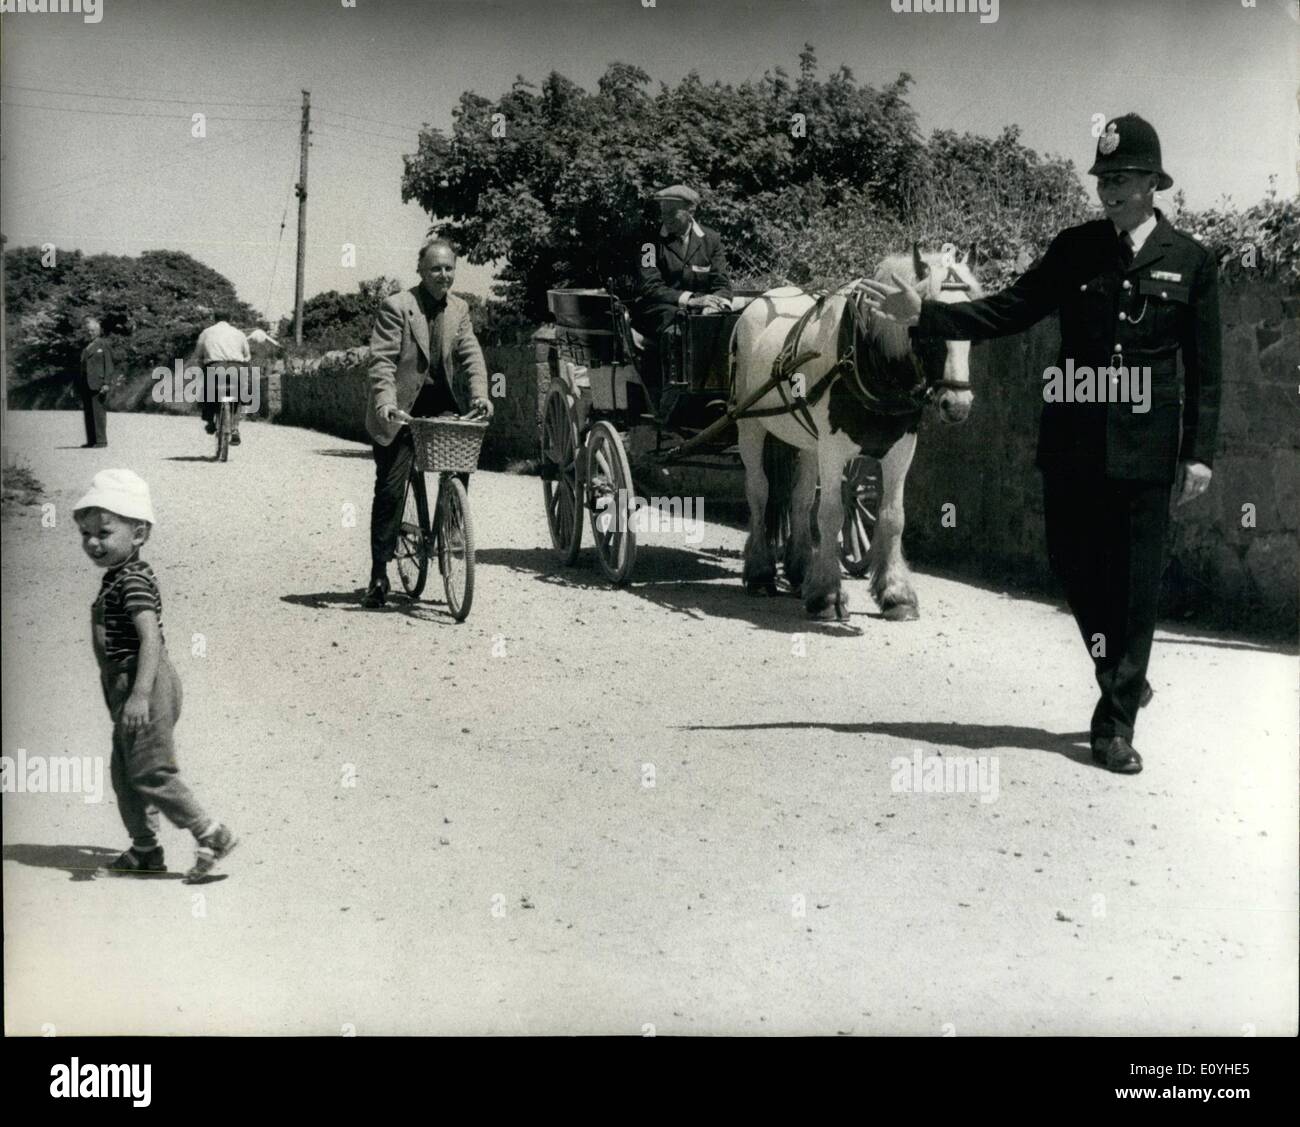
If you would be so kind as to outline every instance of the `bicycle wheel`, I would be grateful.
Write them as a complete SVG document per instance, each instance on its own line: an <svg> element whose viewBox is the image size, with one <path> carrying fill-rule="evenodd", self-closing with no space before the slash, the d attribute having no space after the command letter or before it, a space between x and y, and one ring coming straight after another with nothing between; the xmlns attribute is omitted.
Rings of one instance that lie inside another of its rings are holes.
<svg viewBox="0 0 1300 1127"><path fill-rule="evenodd" d="M408 478L404 497L401 521L394 556L400 581L405 592L411 599L418 599L424 589L428 573L428 558L431 536L426 486L423 473L414 468Z"/></svg>
<svg viewBox="0 0 1300 1127"><path fill-rule="evenodd" d="M225 463L228 459L232 424L231 407L230 403L224 401L220 404L219 417L217 429L217 461Z"/></svg>
<svg viewBox="0 0 1300 1127"><path fill-rule="evenodd" d="M435 533L439 562L449 609L456 621L464 621L470 611L474 590L475 546L467 494L463 484L457 477L448 475L442 478L438 502Z"/></svg>

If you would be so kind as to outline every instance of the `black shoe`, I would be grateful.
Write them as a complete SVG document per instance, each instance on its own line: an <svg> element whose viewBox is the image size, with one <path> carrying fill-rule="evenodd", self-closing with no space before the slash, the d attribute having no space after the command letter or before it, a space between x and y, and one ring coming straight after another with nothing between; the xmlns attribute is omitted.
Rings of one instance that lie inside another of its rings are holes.
<svg viewBox="0 0 1300 1127"><path fill-rule="evenodd" d="M1136 774L1142 771L1142 758L1125 737L1095 737L1092 741L1092 757L1094 762L1113 772L1125 774Z"/></svg>
<svg viewBox="0 0 1300 1127"><path fill-rule="evenodd" d="M215 421L209 421L204 424L204 428L207 435L215 435L216 431L216 426Z"/></svg>
<svg viewBox="0 0 1300 1127"><path fill-rule="evenodd" d="M1139 704L1140 708L1148 706L1151 702L1154 695L1154 691L1149 682L1145 681L1140 695Z"/></svg>
<svg viewBox="0 0 1300 1127"><path fill-rule="evenodd" d="M370 609L376 609L384 606L390 587L387 577L372 579L362 602L363 607Z"/></svg>
<svg viewBox="0 0 1300 1127"><path fill-rule="evenodd" d="M159 846L149 851L138 850L133 847L122 854L106 867L110 872L116 874L145 874L166 873L166 868L163 848Z"/></svg>
<svg viewBox="0 0 1300 1127"><path fill-rule="evenodd" d="M230 441L230 445L237 446L241 444L241 440L239 432L236 431L231 434Z"/></svg>

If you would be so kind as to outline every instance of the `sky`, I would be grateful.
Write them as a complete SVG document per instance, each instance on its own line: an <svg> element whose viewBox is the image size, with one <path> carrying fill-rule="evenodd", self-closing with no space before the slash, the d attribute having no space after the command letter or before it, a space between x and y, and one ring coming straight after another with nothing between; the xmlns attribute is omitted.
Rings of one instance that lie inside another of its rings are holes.
<svg viewBox="0 0 1300 1127"><path fill-rule="evenodd" d="M305 293L355 290L358 281L384 274L415 284L414 254L432 219L416 205L401 203L402 154L414 152L421 123L449 129L452 108L465 89L496 99L519 74L535 82L554 69L590 89L610 61L632 62L669 84L695 69L704 80L738 83L781 64L794 75L803 43L814 44L822 77L846 64L860 81L883 86L905 70L916 80L910 98L925 134L938 127L994 135L1013 122L1030 148L1071 158L1082 173L1092 161L1092 116L1138 112L1158 126L1167 170L1195 209L1229 198L1242 207L1262 199L1273 174L1283 195L1296 194L1300 20L1292 0L1000 0L994 22L973 13L897 13L902 0L652 0L475 0L101 0L97 23L77 14L22 11L0 16L0 225L11 247L49 242L88 253L137 254L146 249L181 249L232 279L240 297L275 320L292 310L301 91L310 89L312 110ZM455 288L486 294L493 270L461 262ZM206 114L206 136L192 137L192 113ZM355 246L355 266L344 265L343 245Z"/></svg>

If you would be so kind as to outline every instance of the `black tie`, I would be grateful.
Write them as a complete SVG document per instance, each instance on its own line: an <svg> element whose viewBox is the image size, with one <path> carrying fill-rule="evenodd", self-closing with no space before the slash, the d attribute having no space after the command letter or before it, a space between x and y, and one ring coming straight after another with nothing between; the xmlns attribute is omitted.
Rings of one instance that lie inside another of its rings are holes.
<svg viewBox="0 0 1300 1127"><path fill-rule="evenodd" d="M1131 264L1134 257L1134 247L1131 234L1127 231L1123 231L1120 236L1120 260L1122 265L1126 270Z"/></svg>

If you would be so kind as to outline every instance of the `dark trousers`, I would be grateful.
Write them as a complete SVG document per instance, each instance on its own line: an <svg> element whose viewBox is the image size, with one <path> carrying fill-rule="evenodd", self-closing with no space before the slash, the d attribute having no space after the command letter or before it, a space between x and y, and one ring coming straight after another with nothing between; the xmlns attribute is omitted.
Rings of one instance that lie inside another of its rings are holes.
<svg viewBox="0 0 1300 1127"><path fill-rule="evenodd" d="M106 400L97 393L83 386L78 389L82 402L84 423L87 443L93 444L106 445Z"/></svg>
<svg viewBox="0 0 1300 1127"><path fill-rule="evenodd" d="M213 422L217 418L220 407L220 396L226 395L237 400L231 404L232 422L232 433L239 433L242 405L237 398L238 386L234 378L227 373L225 380L219 380L215 375L209 378L208 371L211 367L234 368L247 363L242 361L217 361L205 366L205 375L204 392L210 385L217 390L217 398L211 401L204 399L200 405L201 417L205 423Z"/></svg>
<svg viewBox="0 0 1300 1127"><path fill-rule="evenodd" d="M376 471L371 517L372 578L384 573L388 561L393 558L400 529L405 490L414 454L414 444L409 428L403 426L388 446L371 443ZM447 412L458 413L455 401L445 383L425 383L408 413L415 417L433 417ZM461 480L468 486L468 475L461 475Z"/></svg>
<svg viewBox="0 0 1300 1127"><path fill-rule="evenodd" d="M121 719L121 710L132 689L136 672L136 661L104 668L101 675L105 698L114 722L110 771L121 817L135 847L146 852L158 846L159 811L174 825L198 835L213 823L179 774L172 731L180 716L183 694L179 679L165 651L161 654L149 702L149 724L137 732L128 732Z"/></svg>
<svg viewBox="0 0 1300 1127"><path fill-rule="evenodd" d="M1160 590L1171 484L1044 474L1045 520L1049 562L1064 586L1067 600L1092 659L1101 696L1091 719L1091 736L1132 738L1151 651Z"/></svg>
<svg viewBox="0 0 1300 1127"><path fill-rule="evenodd" d="M674 338L665 336L666 331L675 321L678 311L675 307L663 306L640 312L633 320L634 327L643 336L645 343L638 372L656 404L665 384L664 365L665 352Z"/></svg>

